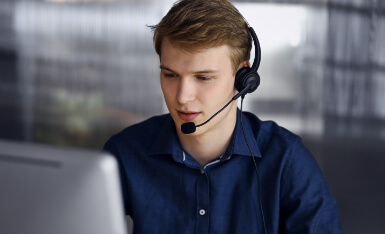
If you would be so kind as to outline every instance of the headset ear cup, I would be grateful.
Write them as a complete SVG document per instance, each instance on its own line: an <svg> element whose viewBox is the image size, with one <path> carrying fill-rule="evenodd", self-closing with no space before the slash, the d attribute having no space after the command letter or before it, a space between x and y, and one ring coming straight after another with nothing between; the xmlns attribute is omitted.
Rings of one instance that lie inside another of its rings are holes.
<svg viewBox="0 0 385 234"><path fill-rule="evenodd" d="M250 88L248 89L247 93L251 93L255 91L257 89L260 84L260 78L258 73L254 72L251 72L247 74L242 82L243 82L243 86L245 87L249 85L250 85Z"/></svg>
<svg viewBox="0 0 385 234"><path fill-rule="evenodd" d="M245 78L250 71L250 68L248 67L243 67L237 71L235 78L235 84L234 84L237 91L240 92L244 89L245 85L244 87L243 82Z"/></svg>

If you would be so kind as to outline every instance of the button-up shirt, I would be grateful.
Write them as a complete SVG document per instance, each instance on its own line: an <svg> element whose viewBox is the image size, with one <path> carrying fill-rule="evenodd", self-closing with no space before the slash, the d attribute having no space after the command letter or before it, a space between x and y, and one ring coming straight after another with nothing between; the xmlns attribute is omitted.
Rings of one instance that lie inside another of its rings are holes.
<svg viewBox="0 0 385 234"><path fill-rule="evenodd" d="M240 112L238 109L237 122L229 146L224 154L203 167L182 148L177 135L174 122L169 114L153 117L141 123L129 127L112 137L105 145L104 149L116 156L120 165L122 187L126 214L132 217L134 224L134 233L195 233L199 234L210 233L264 233L259 201L258 182L253 160L244 138L240 122ZM258 166L262 206L266 221L267 233L318 233L322 234L335 233L342 233L336 202L316 161L298 136L270 121L262 121L252 114L244 111L242 118L246 137Z"/></svg>

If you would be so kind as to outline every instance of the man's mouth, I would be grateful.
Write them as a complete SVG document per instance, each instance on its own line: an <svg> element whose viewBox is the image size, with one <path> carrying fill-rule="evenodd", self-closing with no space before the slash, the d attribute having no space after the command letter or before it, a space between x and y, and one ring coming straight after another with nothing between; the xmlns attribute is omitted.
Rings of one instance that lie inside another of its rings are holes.
<svg viewBox="0 0 385 234"><path fill-rule="evenodd" d="M200 116L200 112L183 111L177 111L179 118L185 121L191 121L195 119L199 114Z"/></svg>

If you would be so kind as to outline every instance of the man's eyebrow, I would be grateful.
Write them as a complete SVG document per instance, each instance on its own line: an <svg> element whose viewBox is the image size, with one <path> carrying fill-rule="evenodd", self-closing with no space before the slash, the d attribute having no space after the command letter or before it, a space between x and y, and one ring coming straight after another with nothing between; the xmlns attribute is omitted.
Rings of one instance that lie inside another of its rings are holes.
<svg viewBox="0 0 385 234"><path fill-rule="evenodd" d="M214 73L218 72L217 70L207 69L208 70L194 71L191 73L197 74L201 74ZM168 70L168 71L176 73L173 70L163 65L160 65L160 69Z"/></svg>
<svg viewBox="0 0 385 234"><path fill-rule="evenodd" d="M163 65L160 65L160 69L169 70L167 71L174 72L173 70Z"/></svg>

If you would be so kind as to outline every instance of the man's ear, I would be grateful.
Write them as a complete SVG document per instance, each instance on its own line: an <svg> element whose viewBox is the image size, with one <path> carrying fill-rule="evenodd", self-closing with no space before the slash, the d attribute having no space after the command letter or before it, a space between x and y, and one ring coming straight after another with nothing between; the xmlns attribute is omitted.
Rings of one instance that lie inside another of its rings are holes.
<svg viewBox="0 0 385 234"><path fill-rule="evenodd" d="M243 67L250 67L250 62L248 61L244 61L239 65L238 70Z"/></svg>

